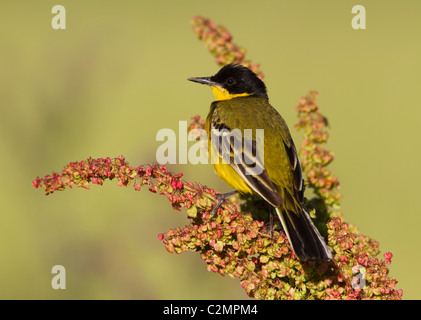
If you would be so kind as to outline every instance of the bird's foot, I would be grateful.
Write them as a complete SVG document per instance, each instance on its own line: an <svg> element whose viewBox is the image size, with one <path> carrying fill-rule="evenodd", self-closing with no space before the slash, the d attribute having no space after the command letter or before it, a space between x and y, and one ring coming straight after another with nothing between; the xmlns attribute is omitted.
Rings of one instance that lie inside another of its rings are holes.
<svg viewBox="0 0 421 320"><path fill-rule="evenodd" d="M208 222L212 220L212 219L215 215L220 207L223 203L226 197L230 196L239 192L235 190L235 191L230 192L222 194L216 194L216 199L217 197L218 201L215 208L212 213L211 217L209 218Z"/></svg>

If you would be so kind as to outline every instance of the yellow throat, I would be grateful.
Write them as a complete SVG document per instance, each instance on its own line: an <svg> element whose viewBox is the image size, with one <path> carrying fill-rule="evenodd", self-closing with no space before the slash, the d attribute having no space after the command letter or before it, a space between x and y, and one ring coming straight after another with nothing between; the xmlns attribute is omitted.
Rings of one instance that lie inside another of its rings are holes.
<svg viewBox="0 0 421 320"><path fill-rule="evenodd" d="M216 100L227 100L232 99L238 97L250 96L251 94L248 93L234 94L229 93L227 89L217 86L211 86L211 88L216 98Z"/></svg>

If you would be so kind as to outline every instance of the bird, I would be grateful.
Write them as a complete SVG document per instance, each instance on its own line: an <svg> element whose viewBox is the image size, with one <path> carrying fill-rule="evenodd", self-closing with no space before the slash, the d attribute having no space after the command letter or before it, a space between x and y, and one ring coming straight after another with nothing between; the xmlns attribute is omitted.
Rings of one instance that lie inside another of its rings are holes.
<svg viewBox="0 0 421 320"><path fill-rule="evenodd" d="M190 77L189 81L210 86L216 99L211 103L209 113L206 119L206 131L208 138L208 150L212 165L217 175L228 185L242 194L257 194L274 207L294 253L300 260L319 260L324 261L332 259L331 252L302 204L304 197L304 182L296 148L286 122L274 107L270 104L265 83L250 69L239 64L226 64L215 75L208 77Z"/></svg>

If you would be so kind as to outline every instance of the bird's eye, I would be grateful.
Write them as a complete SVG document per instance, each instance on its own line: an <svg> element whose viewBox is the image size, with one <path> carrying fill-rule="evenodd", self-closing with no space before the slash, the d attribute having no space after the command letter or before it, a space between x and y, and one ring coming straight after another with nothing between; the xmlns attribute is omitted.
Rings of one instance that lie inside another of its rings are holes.
<svg viewBox="0 0 421 320"><path fill-rule="evenodd" d="M230 86L234 85L235 84L235 80L231 78L229 78L226 80L226 84Z"/></svg>

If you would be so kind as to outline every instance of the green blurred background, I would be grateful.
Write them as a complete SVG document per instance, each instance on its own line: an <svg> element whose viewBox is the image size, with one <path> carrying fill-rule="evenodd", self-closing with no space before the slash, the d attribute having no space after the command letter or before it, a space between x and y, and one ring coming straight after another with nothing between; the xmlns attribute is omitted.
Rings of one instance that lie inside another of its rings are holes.
<svg viewBox="0 0 421 320"><path fill-rule="evenodd" d="M418 271L421 267L419 232L419 187L421 175L420 125L421 1L347 1L182 1L8 1L2 0L0 7L0 146L1 150L0 299L242 299L246 296L238 281L209 272L197 253L169 254L156 235L171 228L187 224L186 212L176 213L165 198L148 192L119 187L113 182L87 190L76 189L47 196L30 185L33 179L62 169L69 161L80 161L88 157L125 156L132 165L154 163L158 143L154 137L161 128L178 129L178 122L198 114L205 116L213 97L209 89L187 82L186 77L213 75L218 69L212 57L192 32L189 20L196 15L205 16L227 27L234 36L234 41L248 50L248 59L261 64L272 103L289 123L297 145L301 144L301 135L294 130L296 101L310 90L320 91L319 106L330 121L331 133L328 149L335 152L336 158L330 169L341 180L343 196L342 207L346 221L358 225L361 232L379 241L382 252L391 251L394 255L389 274L398 280L406 299L420 299ZM222 191L230 190L214 175L210 165L181 165L170 167L177 172L183 172L187 181L197 181ZM353 30L351 8L357 4L365 5L367 13L367 30ZM52 30L52 6L60 4L66 8L67 30ZM58 264L66 267L67 290L53 290L51 268Z"/></svg>

